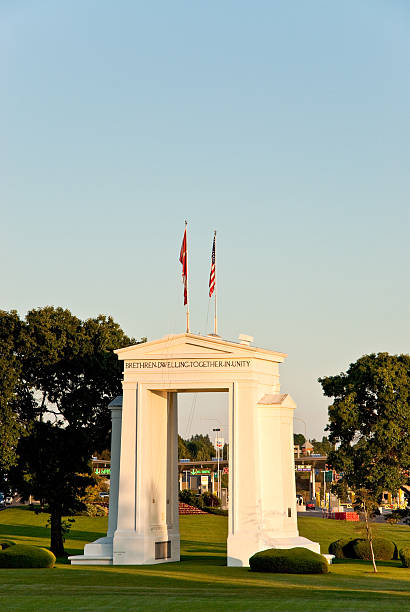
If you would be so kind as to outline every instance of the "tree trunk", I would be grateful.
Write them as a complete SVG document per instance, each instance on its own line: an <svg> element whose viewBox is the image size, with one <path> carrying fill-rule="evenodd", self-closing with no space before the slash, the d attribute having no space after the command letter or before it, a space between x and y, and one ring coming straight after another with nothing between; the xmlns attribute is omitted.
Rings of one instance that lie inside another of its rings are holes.
<svg viewBox="0 0 410 612"><path fill-rule="evenodd" d="M39 419L41 423L43 420L43 413L45 402L46 396L46 392L44 392L43 395L42 402L40 408L40 417Z"/></svg>
<svg viewBox="0 0 410 612"><path fill-rule="evenodd" d="M60 509L50 508L51 513L50 518L51 535L51 539L50 548L56 557L66 556L64 549L63 537L62 530L62 518Z"/></svg>
<svg viewBox="0 0 410 612"><path fill-rule="evenodd" d="M368 517L368 513L367 508L365 503L363 503L364 509L364 513L366 525L366 531L367 537L369 544L372 563L374 572L377 573L377 569L375 559L373 547L373 535L371 527L369 523Z"/></svg>

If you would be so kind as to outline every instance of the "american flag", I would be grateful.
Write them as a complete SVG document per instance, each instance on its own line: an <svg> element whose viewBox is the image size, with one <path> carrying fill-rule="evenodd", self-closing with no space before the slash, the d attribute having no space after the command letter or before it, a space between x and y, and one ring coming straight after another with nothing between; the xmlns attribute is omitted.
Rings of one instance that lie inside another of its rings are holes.
<svg viewBox="0 0 410 612"><path fill-rule="evenodd" d="M215 287L215 237L214 235L211 262L211 267L209 281L209 297L211 297L214 291Z"/></svg>
<svg viewBox="0 0 410 612"><path fill-rule="evenodd" d="M180 252L180 256L179 260L182 265L182 278L184 286L184 305L187 305L187 229L185 224L185 228L183 240Z"/></svg>

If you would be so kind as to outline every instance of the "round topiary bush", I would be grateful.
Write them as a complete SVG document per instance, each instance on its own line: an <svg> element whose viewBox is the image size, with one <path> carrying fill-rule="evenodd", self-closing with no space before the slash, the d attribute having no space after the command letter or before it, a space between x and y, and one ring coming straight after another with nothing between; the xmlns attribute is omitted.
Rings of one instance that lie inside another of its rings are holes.
<svg viewBox="0 0 410 612"><path fill-rule="evenodd" d="M301 574L315 574L328 573L329 569L326 559L321 555L304 548L297 547L290 549L268 549L257 553L250 558L249 561L251 571L260 572L282 573Z"/></svg>
<svg viewBox="0 0 410 612"><path fill-rule="evenodd" d="M373 547L374 555L376 560L390 560L394 558L396 546L393 542L384 538L375 538L373 541ZM358 538L353 543L353 549L356 559L371 560L370 546L367 539Z"/></svg>
<svg viewBox="0 0 410 612"><path fill-rule="evenodd" d="M348 538L343 538L330 543L328 550L329 554L333 554L338 559L343 559L354 558L353 544L355 540Z"/></svg>
<svg viewBox="0 0 410 612"><path fill-rule="evenodd" d="M51 568L54 566L56 559L52 552L43 548L28 545L16 544L17 545L12 545L0 551L0 568Z"/></svg>
<svg viewBox="0 0 410 612"><path fill-rule="evenodd" d="M410 568L410 548L404 548L399 551L399 556L402 563L402 566L406 568Z"/></svg>
<svg viewBox="0 0 410 612"><path fill-rule="evenodd" d="M4 540L0 540L0 551L5 549L11 546L15 546L15 542L10 540L6 540L6 539Z"/></svg>

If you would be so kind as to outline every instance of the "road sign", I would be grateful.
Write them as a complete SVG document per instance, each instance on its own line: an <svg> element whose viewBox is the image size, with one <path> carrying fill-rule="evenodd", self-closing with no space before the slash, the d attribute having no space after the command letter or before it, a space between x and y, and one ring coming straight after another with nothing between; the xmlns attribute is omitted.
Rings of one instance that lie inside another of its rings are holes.
<svg viewBox="0 0 410 612"><path fill-rule="evenodd" d="M216 448L223 448L224 444L224 438L216 438L215 442L216 446Z"/></svg>

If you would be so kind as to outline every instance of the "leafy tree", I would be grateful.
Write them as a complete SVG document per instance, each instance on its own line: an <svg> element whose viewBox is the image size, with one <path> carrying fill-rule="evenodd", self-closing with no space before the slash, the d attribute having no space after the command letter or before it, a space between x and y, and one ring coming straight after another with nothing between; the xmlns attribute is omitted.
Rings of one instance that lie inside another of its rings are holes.
<svg viewBox="0 0 410 612"><path fill-rule="evenodd" d="M405 508L398 508L385 517L386 521L391 524L396 524L402 521L406 524L410 526L410 508L409 507Z"/></svg>
<svg viewBox="0 0 410 612"><path fill-rule="evenodd" d="M88 429L93 449L103 449L109 446L108 434L110 427L110 416L106 406L115 396L121 393L122 366L112 350L137 343L135 339L127 337L113 318L100 315L95 318L82 321L66 309L49 306L32 310L27 314L25 327L26 343L23 361L19 411L29 421L53 417L57 421L64 421L77 428L84 427Z"/></svg>
<svg viewBox="0 0 410 612"><path fill-rule="evenodd" d="M197 497L196 491L189 489L185 489L179 492L179 501L186 504L195 506L196 504L197 506L197 501L198 495Z"/></svg>
<svg viewBox="0 0 410 612"><path fill-rule="evenodd" d="M84 505L80 498L85 495L86 488L94 483L94 479L91 475L89 448L89 441L85 430L76 429L70 426L66 428L46 422L33 422L29 435L20 438L17 450L18 458L17 464L10 472L10 480L26 501L31 495L41 503L37 511L49 511L50 517L51 551L57 556L65 555L63 539L63 517L72 515L83 509Z"/></svg>
<svg viewBox="0 0 410 612"><path fill-rule="evenodd" d="M298 445L301 447L302 447L306 440L304 435L299 433L300 434L294 434L294 445Z"/></svg>
<svg viewBox="0 0 410 612"><path fill-rule="evenodd" d="M178 434L178 455L179 459L190 459L196 461L209 461L216 456L216 450L209 436L210 435L194 434L189 440L185 440ZM226 442L220 455L221 461L223 457L228 459L229 446Z"/></svg>
<svg viewBox="0 0 410 612"><path fill-rule="evenodd" d="M374 572L377 573L377 569L375 559L375 555L373 545L374 535L370 519L378 512L378 504L377 497L372 490L371 490L364 487L355 489L355 497L354 506L355 510L363 514L365 521L365 534L369 543L371 560L373 565ZM360 524L358 528L360 529Z"/></svg>
<svg viewBox="0 0 410 612"><path fill-rule="evenodd" d="M81 501L86 504L92 504L101 503L101 498L100 493L109 493L109 486L106 478L97 474L93 474L93 481L86 489L83 496L81 497Z"/></svg>
<svg viewBox="0 0 410 612"><path fill-rule="evenodd" d="M51 513L51 538L53 551L61 555L63 536L62 512L69 514L77 508L73 500L57 484L64 466L65 481L71 484L75 498L79 495L84 481L79 473L88 473L82 467L96 450L106 449L109 444L110 416L106 405L121 392L122 366L112 350L137 343L134 339L127 337L113 318L102 315L83 321L66 309L48 306L29 311L25 320L20 322L16 313L3 313L0 317L0 335L1 357L11 365L0 374L4 377L0 400L0 433L4 433L5 449L0 460L8 468L13 462L13 456L19 435L24 435L17 448L18 464L25 475L25 480L14 477L19 483L20 492L40 496L42 507L48 505ZM26 451L34 444L43 442L38 434L40 424L44 425L46 449L52 451L53 460L47 470L39 468L39 457ZM62 491L62 500L59 507L52 491ZM66 448L70 445L70 462L66 462ZM52 419L56 425L64 425L65 429L46 422ZM50 488L49 482L55 482L56 488ZM72 443L65 439L71 435ZM6 381L6 373L10 380Z"/></svg>
<svg viewBox="0 0 410 612"><path fill-rule="evenodd" d="M190 455L193 460L198 461L209 461L215 456L216 452L214 447L208 435L197 434L192 436L188 442L186 442L186 446Z"/></svg>
<svg viewBox="0 0 410 612"><path fill-rule="evenodd" d="M323 436L321 442L317 441L314 438L311 442L313 446L313 451L315 454L319 454L324 456L329 454L334 448L334 445L330 442L326 436Z"/></svg>
<svg viewBox="0 0 410 612"><path fill-rule="evenodd" d="M329 441L338 447L329 453L328 460L330 465L339 472L343 472L343 479L355 494L364 513L370 546L373 556L372 537L369 521L373 508L380 502L384 489L396 493L406 480L405 470L410 469L410 355L389 355L387 352L362 356L357 362L350 364L346 373L319 379L325 395L334 398L333 403L329 408Z"/></svg>
<svg viewBox="0 0 410 612"><path fill-rule="evenodd" d="M19 356L22 346L22 325L16 311L7 312L0 310L0 470L2 474L15 463L15 451L22 427L17 414L13 409L21 373L21 363Z"/></svg>
<svg viewBox="0 0 410 612"><path fill-rule="evenodd" d="M186 446L186 443L184 439L179 435L178 436L178 458L181 459L191 459L190 454Z"/></svg>
<svg viewBox="0 0 410 612"><path fill-rule="evenodd" d="M336 482L334 482L331 486L331 490L334 495L340 500L346 502L350 499L350 494L348 485L347 485L346 481L347 480L341 479Z"/></svg>
<svg viewBox="0 0 410 612"><path fill-rule="evenodd" d="M220 499L217 495L208 491L202 493L200 497L199 505L203 507L211 507L213 508L220 507L221 503Z"/></svg>
<svg viewBox="0 0 410 612"><path fill-rule="evenodd" d="M111 457L111 453L110 449L105 449L101 451L100 452L96 451L95 456L98 458L96 459L110 461Z"/></svg>

